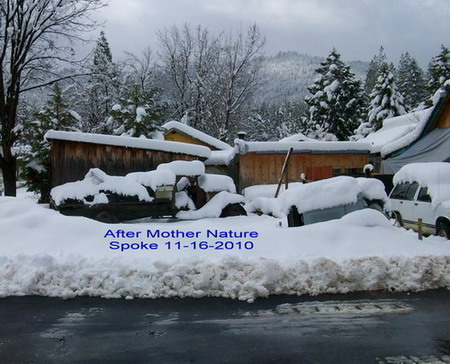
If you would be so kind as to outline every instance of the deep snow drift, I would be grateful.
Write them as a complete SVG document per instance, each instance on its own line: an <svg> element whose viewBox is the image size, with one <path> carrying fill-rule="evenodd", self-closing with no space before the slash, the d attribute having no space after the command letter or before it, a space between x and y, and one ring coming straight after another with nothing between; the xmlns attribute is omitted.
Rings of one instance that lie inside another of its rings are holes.
<svg viewBox="0 0 450 364"><path fill-rule="evenodd" d="M378 212L371 210L357 211L338 220L296 228L287 228L283 219L255 215L169 223L157 222L134 224L106 224L80 217L68 217L26 200L2 197L0 203L0 296L19 295L45 295L69 298L81 295L112 297L197 297L212 296L236 298L249 301L272 294L301 294L344 293L349 291L390 289L397 290L420 290L450 286L450 242L442 238L432 237L419 241L415 233L394 227Z"/></svg>

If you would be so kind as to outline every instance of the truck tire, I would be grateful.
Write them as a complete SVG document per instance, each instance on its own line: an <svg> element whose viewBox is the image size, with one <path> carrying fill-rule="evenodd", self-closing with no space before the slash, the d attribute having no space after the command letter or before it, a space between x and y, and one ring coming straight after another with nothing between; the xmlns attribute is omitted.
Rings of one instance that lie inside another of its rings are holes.
<svg viewBox="0 0 450 364"><path fill-rule="evenodd" d="M109 212L103 211L96 215L94 219L100 222L107 223L119 223L119 220L115 214Z"/></svg>
<svg viewBox="0 0 450 364"><path fill-rule="evenodd" d="M436 235L450 239L450 223L447 223L449 222L443 220L439 222L436 228Z"/></svg>
<svg viewBox="0 0 450 364"><path fill-rule="evenodd" d="M398 211L394 211L393 213L392 211L392 218L396 220L395 221L394 226L398 227L402 227L404 226L403 221L401 215Z"/></svg>
<svg viewBox="0 0 450 364"><path fill-rule="evenodd" d="M243 216L241 215L247 216L247 212L246 211L240 203L232 203L234 204L229 204L223 208L220 217L239 216Z"/></svg>

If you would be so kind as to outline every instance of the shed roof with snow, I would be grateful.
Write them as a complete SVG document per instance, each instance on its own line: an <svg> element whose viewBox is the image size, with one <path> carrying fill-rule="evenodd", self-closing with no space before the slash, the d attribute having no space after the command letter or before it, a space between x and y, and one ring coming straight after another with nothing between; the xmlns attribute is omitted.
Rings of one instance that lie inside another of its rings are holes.
<svg viewBox="0 0 450 364"><path fill-rule="evenodd" d="M204 160L210 157L211 153L210 149L203 146L169 141L119 136L115 136L86 133L57 131L50 131L46 133L45 138L51 141L52 186L56 186L67 182L80 181L91 168L99 168L110 175L122 176L132 172L155 170L158 165L176 160Z"/></svg>
<svg viewBox="0 0 450 364"><path fill-rule="evenodd" d="M192 144L202 145L208 147L212 150L229 150L233 148L226 143L203 132L192 127L177 121L169 121L162 126L167 130L164 133L165 140L168 140Z"/></svg>

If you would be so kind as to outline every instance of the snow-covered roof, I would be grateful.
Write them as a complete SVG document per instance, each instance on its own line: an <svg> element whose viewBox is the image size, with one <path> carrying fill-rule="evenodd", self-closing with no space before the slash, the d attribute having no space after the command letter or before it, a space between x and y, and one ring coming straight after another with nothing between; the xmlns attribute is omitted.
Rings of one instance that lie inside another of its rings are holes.
<svg viewBox="0 0 450 364"><path fill-rule="evenodd" d="M426 109L384 120L382 128L375 132L370 134L365 138L358 141L371 144L371 153L381 153L382 157L408 145L417 139L423 130L433 110L433 107Z"/></svg>
<svg viewBox="0 0 450 364"><path fill-rule="evenodd" d="M296 142L246 142L238 139L234 141L239 148L239 154L245 154L249 152L288 152L292 146L294 152L311 153L327 152L360 153L368 153L371 149L369 144L365 143L349 141L350 142L340 141L332 141L328 142L320 141Z"/></svg>
<svg viewBox="0 0 450 364"><path fill-rule="evenodd" d="M211 152L209 148L202 146L184 143L151 139L120 136L116 136L99 134L75 132L58 131L50 130L44 135L45 139L51 139L71 141L107 145L144 149L155 150L173 153L177 153L191 155L206 158L210 158Z"/></svg>
<svg viewBox="0 0 450 364"><path fill-rule="evenodd" d="M308 137L301 133L298 133L281 139L278 141L283 142L296 142L311 141L315 141L317 140Z"/></svg>
<svg viewBox="0 0 450 364"><path fill-rule="evenodd" d="M170 121L161 126L167 130L166 134L172 130L175 130L198 140L202 142L220 150L227 150L232 148L230 145L194 128L180 122L176 121Z"/></svg>
<svg viewBox="0 0 450 364"><path fill-rule="evenodd" d="M232 160L235 156L237 152L236 148L232 148L234 149L225 150L211 151L211 157L204 161L203 163L206 165L223 165L228 166Z"/></svg>

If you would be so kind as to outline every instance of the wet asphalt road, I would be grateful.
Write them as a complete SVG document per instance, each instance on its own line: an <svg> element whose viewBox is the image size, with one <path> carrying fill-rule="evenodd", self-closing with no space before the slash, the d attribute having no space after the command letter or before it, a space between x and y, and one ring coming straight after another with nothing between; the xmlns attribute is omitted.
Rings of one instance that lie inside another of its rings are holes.
<svg viewBox="0 0 450 364"><path fill-rule="evenodd" d="M252 304L226 299L209 298L195 299L160 299L112 300L84 297L66 301L57 298L35 297L11 297L0 300L0 363L31 362L138 362L161 363L450 363L450 290L437 290L415 294L381 292L311 297L280 296L257 300Z"/></svg>

